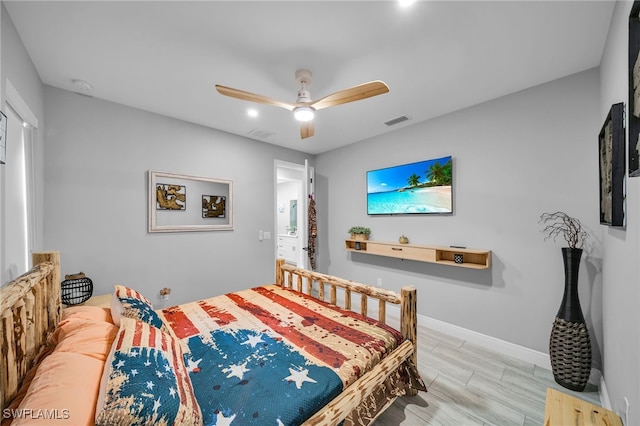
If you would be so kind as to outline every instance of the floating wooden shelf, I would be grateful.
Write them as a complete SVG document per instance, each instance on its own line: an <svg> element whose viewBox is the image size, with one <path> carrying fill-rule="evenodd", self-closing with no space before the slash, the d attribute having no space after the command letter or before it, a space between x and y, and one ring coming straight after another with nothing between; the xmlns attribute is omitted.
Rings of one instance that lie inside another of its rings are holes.
<svg viewBox="0 0 640 426"><path fill-rule="evenodd" d="M360 240L346 239L345 244L346 250L356 252L389 257L442 264L459 267L478 269L488 269L491 265L491 251L474 249L408 244L404 244L366 240ZM455 262L456 255L461 255L462 262ZM356 249L358 243L360 249Z"/></svg>

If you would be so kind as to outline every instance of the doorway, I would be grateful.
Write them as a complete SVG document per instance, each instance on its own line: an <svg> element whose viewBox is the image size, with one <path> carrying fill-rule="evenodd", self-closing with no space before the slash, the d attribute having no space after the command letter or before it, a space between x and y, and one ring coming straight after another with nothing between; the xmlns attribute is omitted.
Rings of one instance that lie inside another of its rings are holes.
<svg viewBox="0 0 640 426"><path fill-rule="evenodd" d="M306 249L308 241L308 203L309 195L312 191L309 184L312 180L313 169L309 167L307 161L303 164L299 164L275 160L275 189L275 230L276 258L284 258L286 262L303 268L308 269L309 261Z"/></svg>

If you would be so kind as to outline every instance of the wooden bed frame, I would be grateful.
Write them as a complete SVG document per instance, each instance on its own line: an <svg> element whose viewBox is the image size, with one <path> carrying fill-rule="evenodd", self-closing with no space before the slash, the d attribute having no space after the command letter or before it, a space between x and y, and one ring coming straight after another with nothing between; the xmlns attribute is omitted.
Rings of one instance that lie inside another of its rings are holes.
<svg viewBox="0 0 640 426"><path fill-rule="evenodd" d="M60 253L56 251L52 252L35 253L32 256L32 269L0 289L0 334L2 341L0 346L1 354L0 365L0 402L1 408L5 409L17 393L23 379L46 344L49 334L54 330L60 319L61 311L60 286Z"/></svg>
<svg viewBox="0 0 640 426"><path fill-rule="evenodd" d="M0 333L2 337L0 365L0 404L3 411L16 395L24 378L45 346L49 335L60 321L61 310L60 289L60 253L54 252L33 253L32 258L34 268L0 289L1 313ZM301 292L335 305L337 301L337 288L343 289L345 309L351 310L351 297L355 293L360 295L360 314L367 316L369 298L378 301L378 320L384 323L386 319L386 303L399 304L401 308L400 331L406 340L371 370L356 381L322 409L303 424L308 425L335 425L344 419L406 360L410 359L416 364L416 335L417 329L416 288L403 286L401 294L332 276L297 268L287 264L280 258L276 262L276 284ZM408 394L415 395L418 391L412 388ZM379 412L383 410L394 401L390 400ZM329 297L327 301L325 294L328 288Z"/></svg>

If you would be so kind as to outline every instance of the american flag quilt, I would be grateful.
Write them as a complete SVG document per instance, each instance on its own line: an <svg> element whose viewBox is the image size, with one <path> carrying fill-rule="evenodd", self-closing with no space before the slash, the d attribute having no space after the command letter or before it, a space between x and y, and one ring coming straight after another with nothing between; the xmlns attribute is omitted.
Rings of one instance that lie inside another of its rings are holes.
<svg viewBox="0 0 640 426"><path fill-rule="evenodd" d="M276 285L267 285L181 305L163 310L160 316L182 343L185 363L206 425L297 425L305 421L403 341L398 332L383 324Z"/></svg>

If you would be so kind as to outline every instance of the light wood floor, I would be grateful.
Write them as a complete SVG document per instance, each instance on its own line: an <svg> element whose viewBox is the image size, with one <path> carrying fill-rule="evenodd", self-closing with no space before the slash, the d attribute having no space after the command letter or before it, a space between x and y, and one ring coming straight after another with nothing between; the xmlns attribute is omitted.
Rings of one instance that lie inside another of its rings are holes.
<svg viewBox="0 0 640 426"><path fill-rule="evenodd" d="M588 384L584 392L573 392L555 383L551 370L499 354L456 338L419 326L418 331L418 367L421 375L428 387L428 392L420 392L418 396L398 398L375 422L374 426L409 425L441 425L445 426L460 425L468 426L479 425L535 425L543 425L546 388L551 387L585 400L600 405L599 393L596 386Z"/></svg>

